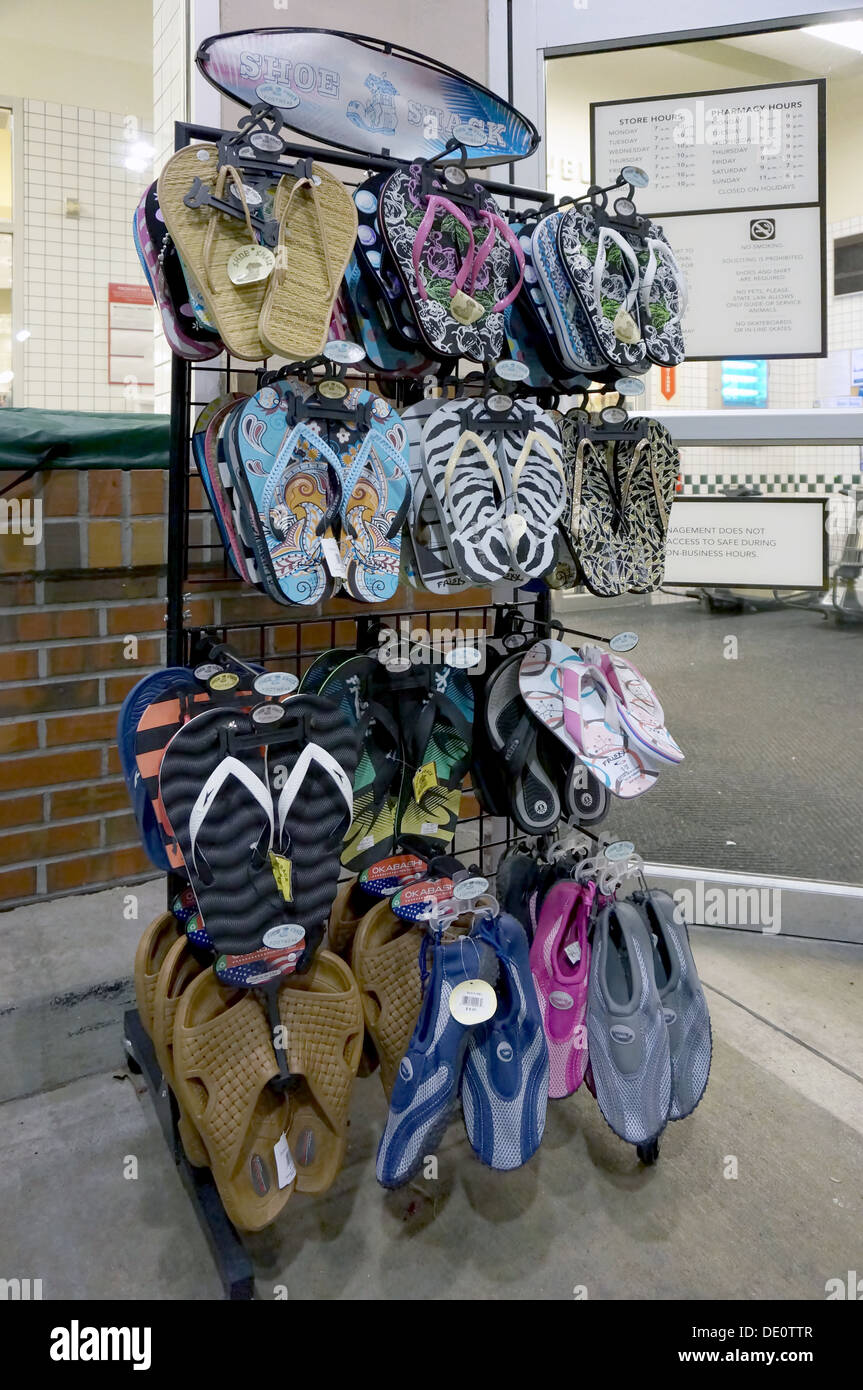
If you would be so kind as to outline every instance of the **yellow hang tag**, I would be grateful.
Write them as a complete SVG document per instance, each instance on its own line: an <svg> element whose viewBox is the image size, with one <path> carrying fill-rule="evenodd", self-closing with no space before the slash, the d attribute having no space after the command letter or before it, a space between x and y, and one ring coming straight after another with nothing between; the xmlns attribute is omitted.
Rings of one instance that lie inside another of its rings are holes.
<svg viewBox="0 0 863 1390"><path fill-rule="evenodd" d="M278 889L286 902L292 901L292 861L269 850L269 858Z"/></svg>
<svg viewBox="0 0 863 1390"><path fill-rule="evenodd" d="M415 774L413 780L413 790L417 802L421 803L428 790L437 784L437 774L435 762L432 760L423 765Z"/></svg>

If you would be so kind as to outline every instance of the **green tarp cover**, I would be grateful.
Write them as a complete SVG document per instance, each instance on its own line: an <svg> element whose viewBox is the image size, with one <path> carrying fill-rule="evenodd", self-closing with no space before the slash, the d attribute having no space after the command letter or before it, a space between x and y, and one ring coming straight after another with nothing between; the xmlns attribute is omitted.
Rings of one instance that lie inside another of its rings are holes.
<svg viewBox="0 0 863 1390"><path fill-rule="evenodd" d="M57 411L22 408L2 408L0 412L0 470L24 471L37 468L108 469L163 469L169 466L169 416L164 414Z"/></svg>

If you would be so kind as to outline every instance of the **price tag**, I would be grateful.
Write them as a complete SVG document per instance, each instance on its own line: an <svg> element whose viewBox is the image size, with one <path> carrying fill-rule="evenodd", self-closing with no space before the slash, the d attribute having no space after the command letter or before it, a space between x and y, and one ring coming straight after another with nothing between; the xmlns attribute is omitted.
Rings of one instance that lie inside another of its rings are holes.
<svg viewBox="0 0 863 1390"><path fill-rule="evenodd" d="M291 872L292 867L290 860L270 850L269 859L278 888L284 900L288 902L292 901Z"/></svg>
<svg viewBox="0 0 863 1390"><path fill-rule="evenodd" d="M327 567L334 578L345 578L347 572L337 543L333 537L325 537L322 541L322 549Z"/></svg>
<svg viewBox="0 0 863 1390"><path fill-rule="evenodd" d="M261 282L267 280L275 267L275 256L268 247L250 244L239 248L231 254L227 262L227 272L232 283L239 286Z"/></svg>
<svg viewBox="0 0 863 1390"><path fill-rule="evenodd" d="M564 948L564 952L570 963L574 965L578 964L581 959L581 945L577 942L572 942Z"/></svg>
<svg viewBox="0 0 863 1390"><path fill-rule="evenodd" d="M628 859L634 852L635 847L632 842L620 841L609 843L605 848L604 853L607 860L612 862L616 862Z"/></svg>
<svg viewBox="0 0 863 1390"><path fill-rule="evenodd" d="M436 785L438 780L435 762L429 761L416 772L413 779L413 788L415 797L418 803L422 802L423 798L430 788Z"/></svg>
<svg viewBox="0 0 863 1390"><path fill-rule="evenodd" d="M486 1021L495 1015L497 1007L497 996L492 986L485 981L475 979L466 981L453 988L449 1001L450 1012L455 1019L462 1024L473 1025Z"/></svg>
<svg viewBox="0 0 863 1390"><path fill-rule="evenodd" d="M284 1189L296 1180L296 1168L288 1144L287 1135L283 1132L273 1151L279 1189Z"/></svg>

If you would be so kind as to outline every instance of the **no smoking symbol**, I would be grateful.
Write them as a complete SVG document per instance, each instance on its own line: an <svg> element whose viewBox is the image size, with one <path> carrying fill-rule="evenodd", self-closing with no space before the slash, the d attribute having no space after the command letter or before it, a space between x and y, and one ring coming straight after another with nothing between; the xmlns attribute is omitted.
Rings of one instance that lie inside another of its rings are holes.
<svg viewBox="0 0 863 1390"><path fill-rule="evenodd" d="M771 218L759 218L750 221L750 240L775 240L776 230L775 220Z"/></svg>

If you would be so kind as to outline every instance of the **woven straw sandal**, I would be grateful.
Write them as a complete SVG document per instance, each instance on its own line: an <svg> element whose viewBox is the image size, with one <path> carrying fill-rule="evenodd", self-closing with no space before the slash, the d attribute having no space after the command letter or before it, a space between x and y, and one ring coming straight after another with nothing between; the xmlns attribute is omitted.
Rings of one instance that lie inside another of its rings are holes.
<svg viewBox="0 0 863 1390"><path fill-rule="evenodd" d="M257 361L268 355L258 331L258 322L267 288L266 279L235 285L228 273L228 260L235 251L257 243L239 174L228 167L218 169L216 145L200 144L179 150L162 169L157 186L159 202L168 229L185 268L192 276L200 289L207 313L216 325L227 350L242 360ZM229 178L238 192L239 202L245 214L244 220L221 214L210 208L188 208L183 200L196 177L219 198L227 196ZM281 183L277 191L274 215L281 215L283 192Z"/></svg>
<svg viewBox="0 0 863 1390"><path fill-rule="evenodd" d="M223 988L210 970L204 972L189 985L178 1000L174 1023L173 1054L176 1093L204 1141L217 1187L229 1219L241 1230L260 1230L276 1218L291 1196L296 1182L289 1166L285 1185L280 1187L274 1150L290 1124L290 1096L275 1093L267 1083L279 1074L268 1023L261 1002L251 994Z"/></svg>
<svg viewBox="0 0 863 1390"><path fill-rule="evenodd" d="M423 930L394 916L388 900L382 900L364 916L354 937L352 964L360 991L366 1024L379 1056L381 1081L386 1095L389 1100L401 1060L407 1049L419 1013L422 995L419 956Z"/></svg>
<svg viewBox="0 0 863 1390"><path fill-rule="evenodd" d="M153 1026L151 1035L162 1075L176 1097L176 1084L173 1059L173 1031L178 1002L187 987L206 968L195 958L186 937L182 937L173 944L164 960L155 985L153 1003ZM179 1119L178 1127L184 1151L191 1165L195 1167L209 1167L209 1159L206 1148L187 1110L178 1098Z"/></svg>
<svg viewBox="0 0 863 1390"><path fill-rule="evenodd" d="M275 270L266 284L259 324L260 335L266 348L291 360L303 360L320 354L326 341L333 307L357 237L357 212L353 201L341 182L320 165L312 165L312 178L282 179L274 213L280 218Z"/></svg>
<svg viewBox="0 0 863 1390"><path fill-rule="evenodd" d="M181 929L173 913L165 912L151 922L142 935L137 948L134 965L134 980L137 1011L147 1035L153 1037L153 1020L154 998L157 980L163 963L170 950L181 935Z"/></svg>

